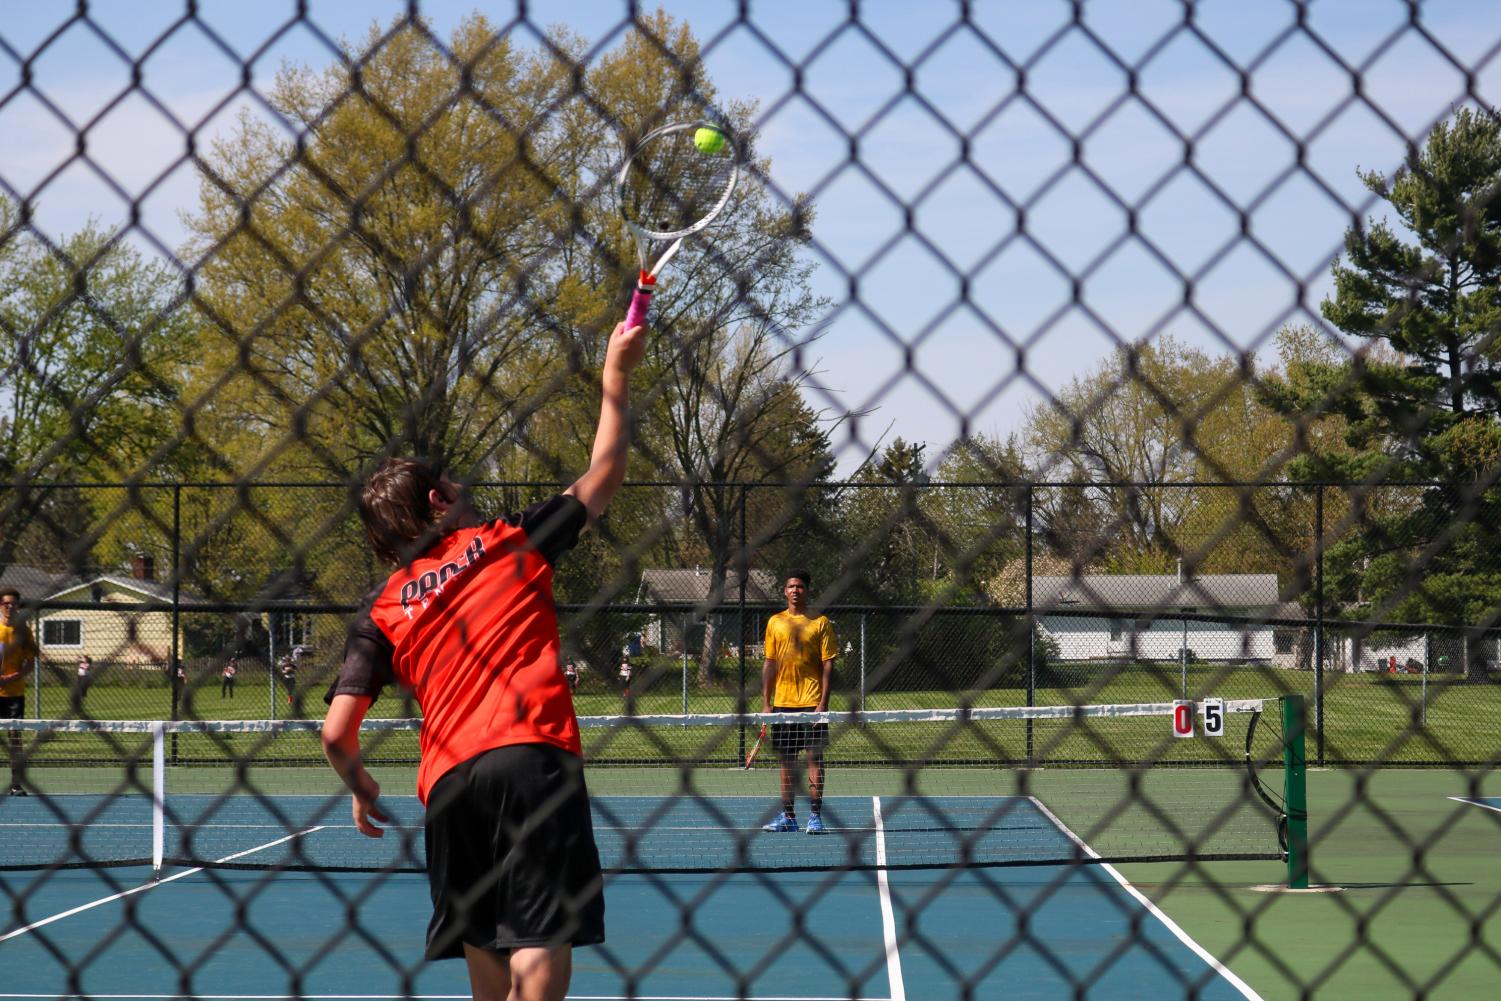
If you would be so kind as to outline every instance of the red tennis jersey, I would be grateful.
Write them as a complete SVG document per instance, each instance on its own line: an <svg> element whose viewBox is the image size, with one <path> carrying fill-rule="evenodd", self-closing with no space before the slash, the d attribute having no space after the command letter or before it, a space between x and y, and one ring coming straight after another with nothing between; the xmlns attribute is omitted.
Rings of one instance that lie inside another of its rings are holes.
<svg viewBox="0 0 1501 1001"><path fill-rule="evenodd" d="M452 767L490 749L514 744L548 743L578 755L582 753L579 730L569 689L560 667L560 639L552 588L553 564L560 554L575 545L587 519L587 511L576 498L561 494L526 511L448 534L424 555L398 570L368 599L366 609L352 624L340 672L326 698L340 694L375 695L392 680L413 693L423 714L417 795L425 803L431 787Z"/></svg>

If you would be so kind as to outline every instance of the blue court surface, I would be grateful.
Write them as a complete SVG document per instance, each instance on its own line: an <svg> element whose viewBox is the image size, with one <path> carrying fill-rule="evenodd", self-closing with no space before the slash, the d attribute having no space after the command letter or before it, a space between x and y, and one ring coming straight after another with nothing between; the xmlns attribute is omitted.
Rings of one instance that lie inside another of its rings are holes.
<svg viewBox="0 0 1501 1001"><path fill-rule="evenodd" d="M946 998L1256 998L1107 865L1020 867L613 875L607 888L607 944L576 951L571 998L700 1001L735 998L794 1001L846 998L927 1001ZM0 922L0 999L87 996L106 998L460 998L470 996L462 962L422 963L419 953L430 907L422 874L234 871L168 867L157 882L146 867L0 872L0 890L9 911ZM825 805L842 826L830 836L745 834L759 864L778 854L900 865L899 840L888 846L884 818L904 813L897 798L843 797ZM739 825L767 812L765 799L722 797L700 807L696 818L674 816L680 805L648 797L595 797L602 842L622 819L645 817L679 832L680 868L717 856L692 850L695 830L712 842L715 824ZM1035 800L997 798L987 809L1025 837L1071 840L1073 836ZM35 800L0 810L0 838L41 837L41 808ZM116 819L95 824L86 835L100 844L137 836L133 820Z"/></svg>
<svg viewBox="0 0 1501 1001"><path fill-rule="evenodd" d="M1480 807L1484 809L1501 812L1501 797L1461 797L1455 796L1449 798L1459 802L1468 804Z"/></svg>

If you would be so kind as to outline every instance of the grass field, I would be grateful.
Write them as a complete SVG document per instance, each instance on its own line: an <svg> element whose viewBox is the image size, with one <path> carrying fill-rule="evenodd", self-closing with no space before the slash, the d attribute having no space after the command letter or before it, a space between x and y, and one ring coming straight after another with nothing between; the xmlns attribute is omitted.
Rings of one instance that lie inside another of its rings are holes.
<svg viewBox="0 0 1501 1001"><path fill-rule="evenodd" d="M1433 675L1424 686L1422 677L1369 674L1325 674L1321 731L1318 725L1313 673L1262 668L1195 665L1188 672L1189 697L1260 698L1298 692L1309 700L1309 756L1316 763L1442 764L1496 761L1495 720L1501 717L1501 684L1465 683L1455 675ZM1176 664L1081 669L1068 687L1037 688L1034 701L1039 705L1158 702L1181 697L1180 678ZM321 718L323 684L302 686L294 703L260 679L243 678L233 699L221 698L217 686L194 686L179 702L179 719ZM172 716L171 691L165 687L99 685L89 690L79 706L71 689L61 685L43 686L40 706L28 698L29 714L44 718L161 719ZM574 697L578 713L585 716L673 714L685 711L680 675L635 690L629 700L614 690L583 690ZM871 692L863 699L865 709L947 708L963 699L973 706L1011 706L1027 704L1025 688L997 688L961 693L933 691ZM733 712L740 697L732 688L718 687L705 691L694 686L688 691L687 710L693 713ZM416 714L410 701L386 695L370 711L373 717L398 718ZM835 711L860 707L859 694L843 691L830 700ZM759 694L751 691L745 700L749 709L759 710ZM1009 736L1002 741L1009 750L1016 742Z"/></svg>

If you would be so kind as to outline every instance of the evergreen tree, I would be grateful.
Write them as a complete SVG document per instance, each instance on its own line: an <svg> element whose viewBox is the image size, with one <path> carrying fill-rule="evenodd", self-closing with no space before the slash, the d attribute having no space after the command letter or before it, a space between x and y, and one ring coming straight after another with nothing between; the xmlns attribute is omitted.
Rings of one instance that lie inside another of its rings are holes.
<svg viewBox="0 0 1501 1001"><path fill-rule="evenodd" d="M1344 258L1333 267L1335 292L1321 304L1324 317L1359 347L1337 360L1312 359L1262 387L1263 400L1307 426L1334 420L1344 429L1343 448L1322 448L1309 436L1310 452L1291 467L1304 477L1389 483L1439 481L1440 487L1376 486L1340 504L1352 512L1328 553L1332 597L1353 606L1352 613L1399 621L1493 622L1501 599L1501 575L1492 544L1501 521L1501 363L1501 122L1491 110L1465 108L1437 127L1390 177L1373 170L1360 175L1367 188L1385 203L1393 222L1378 218L1346 232Z"/></svg>

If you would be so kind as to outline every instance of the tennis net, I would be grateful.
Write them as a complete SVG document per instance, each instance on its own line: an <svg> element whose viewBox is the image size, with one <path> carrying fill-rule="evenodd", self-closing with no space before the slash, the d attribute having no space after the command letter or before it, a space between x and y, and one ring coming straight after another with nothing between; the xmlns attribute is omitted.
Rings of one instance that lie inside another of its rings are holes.
<svg viewBox="0 0 1501 1001"><path fill-rule="evenodd" d="M581 717L596 833L606 868L618 872L819 871L841 869L923 869L1129 861L1285 859L1287 809L1282 798L1301 732L1288 733L1281 699L1120 705L912 710L860 713ZM423 870L422 809L414 795L420 720L366 720L361 742L393 822L382 840L363 837L351 825L347 795L322 760L317 721L40 721L7 723L24 732L24 783L33 795L0 800L0 869L127 866L407 872ZM780 811L779 761L774 730L747 769L763 727L826 723L824 837L768 835L760 829ZM1190 724L1187 740L1174 734L1174 715Z"/></svg>

